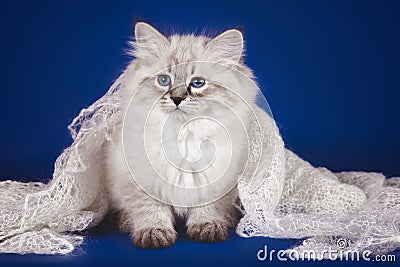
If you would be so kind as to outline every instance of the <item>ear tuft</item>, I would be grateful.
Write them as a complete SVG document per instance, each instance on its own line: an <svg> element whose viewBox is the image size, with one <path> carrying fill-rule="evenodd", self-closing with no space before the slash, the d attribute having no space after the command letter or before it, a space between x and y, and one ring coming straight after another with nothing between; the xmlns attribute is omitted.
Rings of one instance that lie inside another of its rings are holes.
<svg viewBox="0 0 400 267"><path fill-rule="evenodd" d="M166 40L166 37L162 35L162 34L149 24L144 22L137 22L135 25L135 38L138 43L144 43L150 40Z"/></svg>
<svg viewBox="0 0 400 267"><path fill-rule="evenodd" d="M239 26L233 29L240 31L242 34L243 36L243 27L241 26Z"/></svg>
<svg viewBox="0 0 400 267"><path fill-rule="evenodd" d="M153 27L147 23L143 22L137 22L135 25L135 44L136 48L135 55L139 57L153 56L157 56L160 51L164 51L167 47L169 43L167 38L163 35L157 30Z"/></svg>
<svg viewBox="0 0 400 267"><path fill-rule="evenodd" d="M243 52L244 48L244 43L243 36L242 32L236 29L231 29L222 33L213 39L208 43L208 48L213 53L219 58L232 60L238 63L242 57Z"/></svg>

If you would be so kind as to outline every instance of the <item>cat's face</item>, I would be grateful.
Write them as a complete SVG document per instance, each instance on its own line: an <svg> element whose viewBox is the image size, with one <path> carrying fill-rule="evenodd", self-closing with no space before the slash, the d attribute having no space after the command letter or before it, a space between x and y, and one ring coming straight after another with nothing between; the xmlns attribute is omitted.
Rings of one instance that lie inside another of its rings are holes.
<svg viewBox="0 0 400 267"><path fill-rule="evenodd" d="M141 95L146 95L146 100L154 102L154 108L169 115L181 117L197 115L205 115L223 111L244 99L251 102L255 95L255 91L247 91L240 87L241 81L236 72L240 71L252 79L251 71L242 63L243 49L243 37L241 32L235 29L226 31L212 39L203 36L185 35L173 35L169 37L164 36L148 24L140 22L135 25L135 33L136 40L133 53L139 63L141 73L145 73L141 81Z"/></svg>

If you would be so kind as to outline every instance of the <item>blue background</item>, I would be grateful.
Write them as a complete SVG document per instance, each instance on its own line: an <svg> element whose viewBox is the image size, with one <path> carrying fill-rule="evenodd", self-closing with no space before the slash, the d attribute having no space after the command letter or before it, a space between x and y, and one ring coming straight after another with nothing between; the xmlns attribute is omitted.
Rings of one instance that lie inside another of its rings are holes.
<svg viewBox="0 0 400 267"><path fill-rule="evenodd" d="M368 1L348 0L326 1L246 1L238 4L233 1L78 1L0 1L0 75L2 99L0 106L1 121L0 140L0 179L37 180L50 179L55 159L71 141L66 127L82 108L88 106L103 94L125 67L129 59L124 53L126 42L132 35L134 20L146 20L165 33L178 32L201 32L204 28L212 35L230 27L243 26L247 46L246 62L253 69L278 123L287 146L315 165L322 165L336 171L349 170L379 171L389 176L400 176L399 152L400 148L399 90L400 86L400 5L398 1ZM267 263L258 263L254 254L267 243L274 249L289 246L293 242L260 238L245 240L237 237L220 244L197 244L182 237L173 249L150 251L133 248L127 236L118 233L107 223L89 233L91 237L83 248L85 254L80 257L12 256L0 256L0 263L15 264L87 264L128 263L133 264L174 262L179 263L243 265L247 261L260 266Z"/></svg>

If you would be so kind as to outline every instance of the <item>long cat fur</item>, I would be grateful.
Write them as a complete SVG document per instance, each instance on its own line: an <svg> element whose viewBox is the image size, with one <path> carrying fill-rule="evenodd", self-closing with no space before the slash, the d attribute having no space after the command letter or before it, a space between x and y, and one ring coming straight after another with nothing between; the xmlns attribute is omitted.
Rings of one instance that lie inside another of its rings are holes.
<svg viewBox="0 0 400 267"><path fill-rule="evenodd" d="M241 31L236 29L228 30L214 38L192 35L174 35L167 37L148 24L140 22L135 25L135 39L132 51L134 58L121 76L120 102L122 111L126 113L131 96L136 93L136 102L130 105L129 112L138 113L143 112L142 106L150 104L160 98L154 110L155 118L161 121L168 115L172 115L178 126L185 118L185 113L192 114L200 113L223 119L229 124L229 113L217 103L208 101L207 95L221 101L243 115L246 124L247 113L240 106L235 99L231 99L217 84L235 89L246 102L253 103L257 92L251 89L238 86L241 80L228 70L222 73L209 68L200 70L206 81L212 81L207 88L198 93L194 92L179 104L180 111L175 111L176 106L170 98L172 91L165 91L157 85L155 74L167 69L175 84L181 83L187 86L190 79L199 74L192 71L198 67L196 62L217 62L238 70L253 79L252 71L243 63L244 43ZM107 189L112 208L120 214L120 227L122 231L130 233L136 246L147 248L156 248L173 246L177 237L177 233L174 228L175 217L185 220L188 236L196 241L211 242L222 241L228 239L228 231L235 226L237 217L235 205L237 198L237 191L234 187L227 194L213 202L202 205L185 207L172 205L156 199L145 192L132 179L127 164L140 167L145 156L137 154L125 159L123 152L122 131L122 120L114 129L113 140L106 144L104 149ZM213 192L205 192L200 190L195 194L177 194L169 187L157 188L169 203L184 201L188 203L196 203ZM193 139L188 135L184 141L189 143L202 138L220 138L215 126L205 121L188 130L197 136ZM192 174L183 174L170 166L161 166L165 175L173 180L177 173L180 179L173 181L186 187L199 185ZM160 165L167 163L157 156L161 155L160 136L154 133L147 138L152 138L151 157ZM234 180L241 171L243 159L240 153L231 159L232 167L226 173ZM133 140L141 140L142 131L133 125L124 129L124 135ZM243 145L239 141L238 150L245 149L246 143L244 137L238 136L239 140L243 139ZM220 142L218 149L224 153L229 147ZM214 166L207 177L220 170L221 166ZM197 152L189 149L186 155L195 157ZM173 125L168 129L172 132L176 130ZM191 64L179 66L179 64L191 62Z"/></svg>

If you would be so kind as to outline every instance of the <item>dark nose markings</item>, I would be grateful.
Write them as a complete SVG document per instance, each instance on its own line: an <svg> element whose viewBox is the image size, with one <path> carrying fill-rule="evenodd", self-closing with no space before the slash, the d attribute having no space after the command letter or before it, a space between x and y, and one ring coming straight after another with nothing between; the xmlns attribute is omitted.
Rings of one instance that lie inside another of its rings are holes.
<svg viewBox="0 0 400 267"><path fill-rule="evenodd" d="M171 99L175 104L177 106L187 97L176 97L172 96L170 97Z"/></svg>

